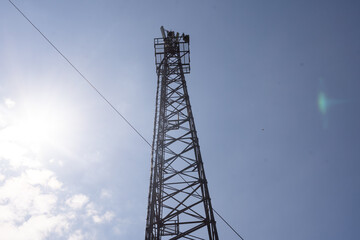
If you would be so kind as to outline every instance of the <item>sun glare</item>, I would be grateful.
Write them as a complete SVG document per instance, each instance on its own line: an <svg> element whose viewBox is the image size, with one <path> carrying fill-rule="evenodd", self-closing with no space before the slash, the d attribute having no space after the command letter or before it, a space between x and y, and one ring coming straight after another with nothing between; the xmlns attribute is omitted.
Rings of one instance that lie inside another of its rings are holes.
<svg viewBox="0 0 360 240"><path fill-rule="evenodd" d="M32 105L31 106L27 105L19 111L13 116L9 131L8 137L14 141L30 147L34 147L38 148L48 144L56 144L59 142L64 141L64 135L68 129L66 127L68 122L65 116L52 108L48 107L45 103L44 106Z"/></svg>
<svg viewBox="0 0 360 240"><path fill-rule="evenodd" d="M20 120L19 127L21 134L24 138L24 140L31 142L42 143L50 141L58 135L61 129L62 125L60 121L57 121L56 117L50 113L46 111L40 111L33 109L31 109L24 118Z"/></svg>

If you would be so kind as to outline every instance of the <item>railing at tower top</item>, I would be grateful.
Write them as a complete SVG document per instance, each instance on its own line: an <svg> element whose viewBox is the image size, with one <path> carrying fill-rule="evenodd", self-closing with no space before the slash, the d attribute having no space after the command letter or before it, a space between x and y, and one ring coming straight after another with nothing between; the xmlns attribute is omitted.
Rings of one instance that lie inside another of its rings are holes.
<svg viewBox="0 0 360 240"><path fill-rule="evenodd" d="M161 69L163 60L165 56L165 52L171 55L180 57L183 73L186 74L190 73L190 60L189 39L189 35L182 34L176 33L172 31L167 31L167 36L164 38L154 38L155 58L155 62L158 76L161 73L160 70Z"/></svg>

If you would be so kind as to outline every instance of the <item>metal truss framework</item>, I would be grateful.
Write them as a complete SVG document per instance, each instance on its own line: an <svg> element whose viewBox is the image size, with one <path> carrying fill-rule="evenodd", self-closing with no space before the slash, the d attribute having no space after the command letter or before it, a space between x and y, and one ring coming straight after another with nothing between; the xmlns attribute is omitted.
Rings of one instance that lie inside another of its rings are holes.
<svg viewBox="0 0 360 240"><path fill-rule="evenodd" d="M172 31L166 31L161 27L163 37L154 39L156 69L158 77L158 85L156 99L156 107L154 125L154 132L151 165L151 170L148 205L145 240L168 240L181 239L199 240L203 239L218 240L218 235L206 179L196 130L185 79L184 74L190 73L189 36L184 34L180 35Z"/></svg>

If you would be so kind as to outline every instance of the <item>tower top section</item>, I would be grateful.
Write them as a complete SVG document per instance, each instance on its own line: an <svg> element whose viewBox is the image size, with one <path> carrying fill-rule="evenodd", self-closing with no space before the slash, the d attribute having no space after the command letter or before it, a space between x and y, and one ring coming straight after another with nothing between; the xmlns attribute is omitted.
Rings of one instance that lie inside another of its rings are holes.
<svg viewBox="0 0 360 240"><path fill-rule="evenodd" d="M176 33L173 31L166 30L162 25L160 28L162 35L162 36L164 40L168 38L178 38L180 37L185 42L189 43L189 35L185 35L183 32L181 36L180 35L177 31Z"/></svg>
<svg viewBox="0 0 360 240"><path fill-rule="evenodd" d="M173 62L177 62L181 64L182 68L178 68L185 74L190 73L190 60L189 39L190 41L189 35L185 35L183 32L181 35L177 32L166 30L162 25L160 29L163 37L154 39L155 57L156 69L159 76L161 69L165 66L163 65L165 57L167 63L169 59L180 59L180 61L171 61Z"/></svg>

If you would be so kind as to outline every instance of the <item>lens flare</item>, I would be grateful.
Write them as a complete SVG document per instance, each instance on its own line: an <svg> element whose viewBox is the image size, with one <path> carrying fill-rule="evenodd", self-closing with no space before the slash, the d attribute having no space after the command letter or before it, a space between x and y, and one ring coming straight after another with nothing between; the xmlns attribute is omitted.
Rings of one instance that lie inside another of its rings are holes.
<svg viewBox="0 0 360 240"><path fill-rule="evenodd" d="M325 115L327 111L329 106L329 102L325 94L326 93L320 92L318 95L318 107L320 112L324 115Z"/></svg>

